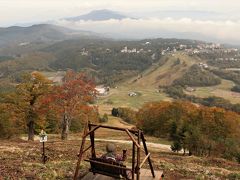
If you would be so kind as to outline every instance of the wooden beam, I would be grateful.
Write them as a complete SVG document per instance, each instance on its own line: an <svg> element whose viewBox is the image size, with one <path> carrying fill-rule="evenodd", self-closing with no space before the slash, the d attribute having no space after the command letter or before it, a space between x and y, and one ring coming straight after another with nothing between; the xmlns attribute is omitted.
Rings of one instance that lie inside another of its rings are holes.
<svg viewBox="0 0 240 180"><path fill-rule="evenodd" d="M84 153L92 147L91 145L84 150L83 149L83 153Z"/></svg>
<svg viewBox="0 0 240 180"><path fill-rule="evenodd" d="M108 163L102 162L91 160L86 159L86 160L83 161L92 162L98 164L104 165L117 168L127 170L132 171L132 169L122 166L115 165Z"/></svg>
<svg viewBox="0 0 240 180"><path fill-rule="evenodd" d="M125 129L126 132L131 139L138 148L140 148L140 145L138 143L131 134L128 129Z"/></svg>
<svg viewBox="0 0 240 180"><path fill-rule="evenodd" d="M139 167L142 168L143 165L150 155L150 153L148 153L148 154L144 159L140 165Z"/></svg>
<svg viewBox="0 0 240 180"><path fill-rule="evenodd" d="M141 151L140 153L140 147L138 147L137 148L137 163L136 167L137 175L137 180L140 180L140 155ZM138 142L139 146L140 146L141 141L140 140L141 132L142 131L138 130Z"/></svg>
<svg viewBox="0 0 240 180"><path fill-rule="evenodd" d="M83 135L87 133L88 123L86 123L83 134L82 139L81 147L80 147L78 159L77 164L74 175L74 180L77 180L78 178L79 173L79 169L80 167L83 154L84 148L86 137Z"/></svg>
<svg viewBox="0 0 240 180"><path fill-rule="evenodd" d="M132 180L134 180L135 174L135 145L133 141L132 143Z"/></svg>
<svg viewBox="0 0 240 180"><path fill-rule="evenodd" d="M92 130L90 125L88 124L90 134L91 148L92 146L91 151L91 156L92 158L96 158L95 145L94 139L95 133L96 128L94 131L90 131Z"/></svg>
<svg viewBox="0 0 240 180"><path fill-rule="evenodd" d="M84 137L85 138L91 133L98 129L99 127L100 129L100 125L97 126L90 131L85 134Z"/></svg>
<svg viewBox="0 0 240 180"><path fill-rule="evenodd" d="M100 126L102 128L113 129L114 130L125 131L126 128L115 127L104 125L103 125L89 124L91 125L89 126L95 126L93 127ZM132 133L137 133L138 131L137 130L129 129L127 130Z"/></svg>
<svg viewBox="0 0 240 180"><path fill-rule="evenodd" d="M146 143L146 138L145 140L143 132L141 132L141 136L143 144L144 149L145 151L145 155L148 155L149 154L148 151ZM152 176L153 177L155 177L155 175L153 167L151 161L150 156L148 156L148 162L151 170Z"/></svg>

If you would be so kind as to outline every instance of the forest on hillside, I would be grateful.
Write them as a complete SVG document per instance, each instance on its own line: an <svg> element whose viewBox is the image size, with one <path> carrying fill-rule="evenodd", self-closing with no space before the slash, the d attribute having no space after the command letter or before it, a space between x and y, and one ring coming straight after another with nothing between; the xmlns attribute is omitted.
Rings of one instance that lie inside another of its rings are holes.
<svg viewBox="0 0 240 180"><path fill-rule="evenodd" d="M207 70L200 67L198 66L200 65L194 64L196 65L192 65L186 73L181 77L175 80L174 83L175 85L188 86L212 86L217 85L221 83L221 80L212 73Z"/></svg>
<svg viewBox="0 0 240 180"><path fill-rule="evenodd" d="M111 85L124 79L137 75L150 67L153 63L157 63L163 55L163 51L169 53L175 49L181 50L179 48L180 44L185 44L189 48L197 47L198 41L171 39L150 39L135 41L119 41L100 38L82 38L78 39L64 40L50 44L42 42L33 42L28 45L24 46L13 45L9 48L6 47L0 48L0 80L8 80L15 81L21 73L36 71L48 71L52 72L62 70L60 71L65 71L68 69L72 69L76 71L82 71L93 77L98 85L103 83Z"/></svg>
<svg viewBox="0 0 240 180"><path fill-rule="evenodd" d="M186 101L175 101L171 102L148 102L137 111L127 108L115 108L112 110L112 114L122 118L127 122L134 123L147 134L161 138L166 138L172 141L171 149L176 152L177 152L183 149L185 155L187 151L189 155L204 156L211 156L220 157L240 162L240 136L239 132L240 124L240 115L234 112L225 110L225 109L215 107L199 106Z"/></svg>

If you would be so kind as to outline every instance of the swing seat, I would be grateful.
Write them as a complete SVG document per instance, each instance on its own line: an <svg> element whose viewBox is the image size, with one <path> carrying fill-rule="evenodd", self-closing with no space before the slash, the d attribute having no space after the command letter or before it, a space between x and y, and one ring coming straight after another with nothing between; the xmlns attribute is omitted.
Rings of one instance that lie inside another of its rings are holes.
<svg viewBox="0 0 240 180"><path fill-rule="evenodd" d="M131 177L131 171L133 171L129 168L128 168L120 162L110 161L112 160L107 160L99 158L91 158L84 161L90 162L91 168L88 170L94 174L100 174L108 176L119 179L127 179L127 180L131 179L128 175L129 172Z"/></svg>

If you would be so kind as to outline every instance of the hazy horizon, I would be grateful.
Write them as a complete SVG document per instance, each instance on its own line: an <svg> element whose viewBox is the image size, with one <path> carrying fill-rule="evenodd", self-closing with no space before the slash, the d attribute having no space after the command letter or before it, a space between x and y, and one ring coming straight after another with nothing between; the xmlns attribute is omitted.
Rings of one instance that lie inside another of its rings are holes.
<svg viewBox="0 0 240 180"><path fill-rule="evenodd" d="M44 0L40 1L20 0L0 0L0 9L1 13L0 20L0 27L6 27L16 25L27 25L50 22L59 25L71 28L91 31L103 34L110 34L122 38L149 38L162 37L189 38L213 41L223 43L240 44L240 2L236 0L223 1L211 0L213 1L201 0L162 0L164 1L150 0L128 1L124 0L120 1L103 0L71 0L67 1L61 0ZM128 18L119 20L115 19L111 19L102 21L82 21L74 22L68 21L64 18L79 16L98 9L106 9L118 12L128 17L134 17L135 19Z"/></svg>

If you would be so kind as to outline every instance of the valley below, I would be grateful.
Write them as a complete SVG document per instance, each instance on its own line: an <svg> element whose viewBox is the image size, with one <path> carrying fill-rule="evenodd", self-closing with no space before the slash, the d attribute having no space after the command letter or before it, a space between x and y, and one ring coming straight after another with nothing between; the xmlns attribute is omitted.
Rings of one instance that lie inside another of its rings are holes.
<svg viewBox="0 0 240 180"><path fill-rule="evenodd" d="M16 27L0 29L0 33L10 38L0 38L0 129L0 179L72 179L76 166L78 154L82 139L83 127L87 120L100 124L132 129L139 128L143 130L146 135L147 143L155 169L163 171L166 180L191 179L226 179L233 180L240 179L239 149L240 105L240 51L236 48L214 43L210 43L196 40L172 39L117 40L103 37L90 32L76 31L53 25L44 24L24 28ZM97 156L101 156L105 151L106 143L115 143L118 153L127 148L128 158L126 162L127 167L131 165L131 140L126 134L108 130L98 129L96 133ZM45 165L41 161L42 146L37 135L43 129L47 131L48 139L45 145L48 159ZM69 131L68 140L61 140L60 135L64 123L72 116L73 117L69 123ZM89 171L89 164L85 161L81 164L80 173L82 177ZM33 122L33 141L29 141L29 122ZM90 157L89 151L84 158ZM144 168L150 168L145 163ZM88 138L86 147L90 143Z"/></svg>

